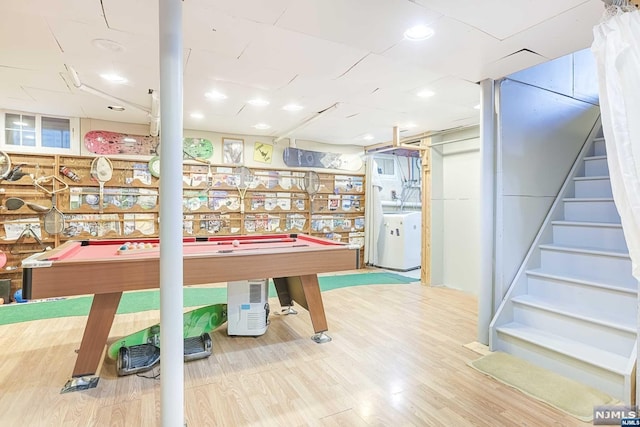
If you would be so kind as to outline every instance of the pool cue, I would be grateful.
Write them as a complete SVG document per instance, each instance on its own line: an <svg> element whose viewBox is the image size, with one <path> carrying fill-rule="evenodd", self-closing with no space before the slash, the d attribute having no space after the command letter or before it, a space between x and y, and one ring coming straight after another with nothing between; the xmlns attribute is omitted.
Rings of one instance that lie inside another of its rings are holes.
<svg viewBox="0 0 640 427"><path fill-rule="evenodd" d="M298 241L296 238L284 238L282 239L263 239L238 241L239 245L244 244L273 243L290 243ZM135 255L145 253L151 253L159 251L159 246L149 248L132 249L122 250L117 250L117 255ZM206 243L210 243L213 245L231 245L234 243L231 241L224 241L218 242L215 241L211 242L204 242ZM306 245L300 245L303 246L308 246Z"/></svg>
<svg viewBox="0 0 640 427"><path fill-rule="evenodd" d="M240 248L236 249L225 249L217 251L217 253L232 253L241 251L262 250L262 248ZM271 248L269 249L277 249L290 248L303 247L307 247L310 245L306 244L301 244L299 245L293 245L279 246Z"/></svg>
<svg viewBox="0 0 640 427"><path fill-rule="evenodd" d="M298 240L295 238L287 238L279 239L276 238L272 239L257 239L237 240L239 245L252 243L269 243L290 242L295 242ZM234 241L213 241L212 244L219 245L232 245Z"/></svg>

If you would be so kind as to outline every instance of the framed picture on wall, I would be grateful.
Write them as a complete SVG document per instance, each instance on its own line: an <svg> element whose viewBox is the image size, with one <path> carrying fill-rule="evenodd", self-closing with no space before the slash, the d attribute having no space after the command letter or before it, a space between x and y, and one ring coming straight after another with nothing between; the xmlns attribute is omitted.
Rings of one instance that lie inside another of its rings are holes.
<svg viewBox="0 0 640 427"><path fill-rule="evenodd" d="M224 164L240 165L244 163L244 140L240 139L222 137L222 159Z"/></svg>
<svg viewBox="0 0 640 427"><path fill-rule="evenodd" d="M270 164L272 160L273 148L272 144L267 144L259 142L254 143L254 153L253 160L257 162Z"/></svg>

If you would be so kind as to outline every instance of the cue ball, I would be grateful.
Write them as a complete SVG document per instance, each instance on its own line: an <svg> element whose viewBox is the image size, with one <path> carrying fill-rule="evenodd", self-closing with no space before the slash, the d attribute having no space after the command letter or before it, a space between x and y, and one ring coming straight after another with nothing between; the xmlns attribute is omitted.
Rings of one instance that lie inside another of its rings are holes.
<svg viewBox="0 0 640 427"><path fill-rule="evenodd" d="M232 243L233 247L239 247L240 243L238 240L233 240Z"/></svg>

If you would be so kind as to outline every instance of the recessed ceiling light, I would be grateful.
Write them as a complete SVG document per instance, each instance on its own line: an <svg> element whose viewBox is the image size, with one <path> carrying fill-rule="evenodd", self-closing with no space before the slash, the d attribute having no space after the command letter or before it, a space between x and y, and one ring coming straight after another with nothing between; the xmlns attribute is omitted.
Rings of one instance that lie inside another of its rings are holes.
<svg viewBox="0 0 640 427"><path fill-rule="evenodd" d="M374 136L369 134L365 135L363 137L364 140L373 140L374 138Z"/></svg>
<svg viewBox="0 0 640 427"><path fill-rule="evenodd" d="M422 25L417 25L407 29L404 33L404 38L408 40L415 41L420 41L425 40L429 38L434 35L434 30L426 26Z"/></svg>
<svg viewBox="0 0 640 427"><path fill-rule="evenodd" d="M423 90L419 92L416 95L419 97L425 98L434 96L436 94L432 91L428 90Z"/></svg>
<svg viewBox="0 0 640 427"><path fill-rule="evenodd" d="M293 103L283 106L282 109L284 110L293 112L302 110L304 107L300 105Z"/></svg>
<svg viewBox="0 0 640 427"><path fill-rule="evenodd" d="M417 127L418 126L414 123L408 123L403 126L408 129L409 129Z"/></svg>
<svg viewBox="0 0 640 427"><path fill-rule="evenodd" d="M227 99L227 95L224 94L215 90L213 90L205 94L206 97L210 99L217 100L222 100Z"/></svg>
<svg viewBox="0 0 640 427"><path fill-rule="evenodd" d="M125 111L125 107L116 105L111 105L106 108L112 109L111 110L120 112Z"/></svg>
<svg viewBox="0 0 640 427"><path fill-rule="evenodd" d="M203 113L195 112L190 114L190 117L196 119L203 119L204 117Z"/></svg>
<svg viewBox="0 0 640 427"><path fill-rule="evenodd" d="M258 124L251 126L254 127L255 129L264 130L271 128L271 126L267 124L263 123L258 123Z"/></svg>
<svg viewBox="0 0 640 427"><path fill-rule="evenodd" d="M474 109L478 109L478 111L481 107L480 104L478 104L473 107Z"/></svg>
<svg viewBox="0 0 640 427"><path fill-rule="evenodd" d="M122 84L127 83L127 79L117 74L113 73L103 73L105 74L100 74L100 77L112 83Z"/></svg>
<svg viewBox="0 0 640 427"><path fill-rule="evenodd" d="M257 98L247 101L250 105L257 106L264 106L269 105L269 101L260 98Z"/></svg>

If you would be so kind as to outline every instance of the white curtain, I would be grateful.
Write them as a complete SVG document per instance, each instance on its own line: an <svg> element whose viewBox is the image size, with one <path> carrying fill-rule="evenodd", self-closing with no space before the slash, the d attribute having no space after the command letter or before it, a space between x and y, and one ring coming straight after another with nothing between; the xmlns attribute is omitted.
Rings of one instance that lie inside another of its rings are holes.
<svg viewBox="0 0 640 427"><path fill-rule="evenodd" d="M365 236L364 259L365 264L374 265L378 265L380 249L380 236L384 226L383 221L383 211L380 193L383 187L379 175L376 163L372 155L368 155L366 159L366 169L365 173L366 187L365 220Z"/></svg>
<svg viewBox="0 0 640 427"><path fill-rule="evenodd" d="M632 264L632 272L635 279L640 280L640 83L640 12L630 7L609 6L604 20L594 28L594 38L592 49L597 62L601 113L612 190L615 203L620 216ZM640 382L640 367L636 360L636 383ZM636 387L636 401L640 400L640 387ZM626 4L626 1L612 1L613 4ZM637 348L640 347L640 335L637 341ZM640 332L640 317L638 317L638 329Z"/></svg>
<svg viewBox="0 0 640 427"><path fill-rule="evenodd" d="M597 62L602 123L605 140L613 197L620 216L632 263L634 277L640 281L640 12L630 7L609 6L602 22L594 28L594 38L592 49Z"/></svg>

